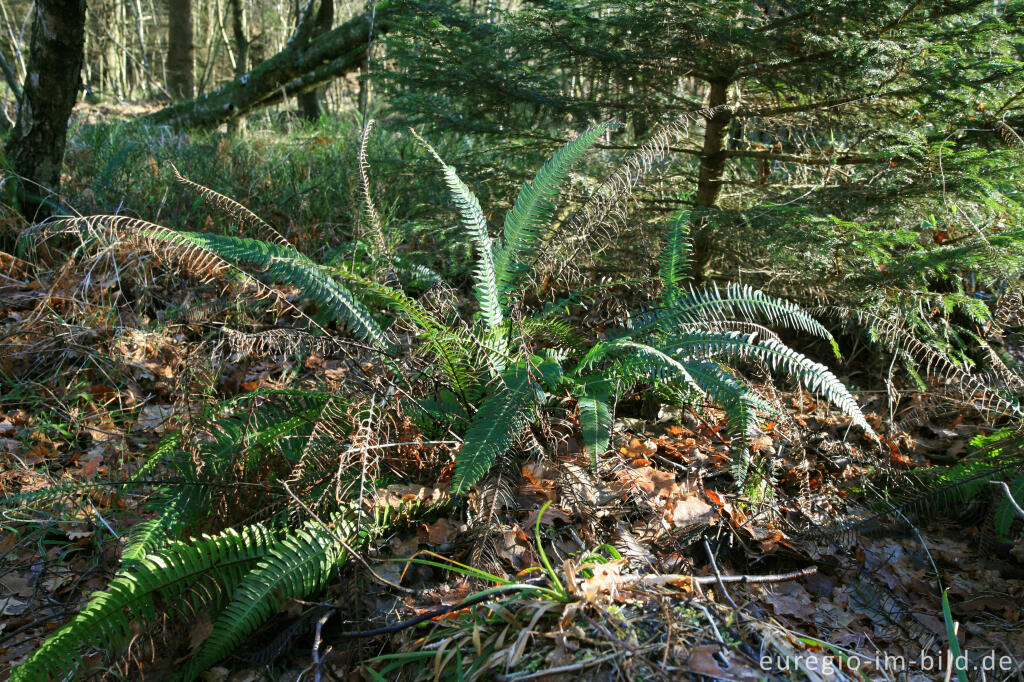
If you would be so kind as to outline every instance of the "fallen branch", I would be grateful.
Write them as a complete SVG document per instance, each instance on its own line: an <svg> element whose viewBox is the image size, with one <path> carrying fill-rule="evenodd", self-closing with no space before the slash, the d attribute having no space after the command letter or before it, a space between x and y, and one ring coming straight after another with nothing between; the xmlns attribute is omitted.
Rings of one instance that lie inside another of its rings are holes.
<svg viewBox="0 0 1024 682"><path fill-rule="evenodd" d="M681 585L685 584L698 585L708 585L718 583L738 583L745 584L786 582L816 574L817 568L813 566L801 570L783 574L757 575L742 575L728 576L724 575L712 576L696 576L685 574L667 574L661 575L651 574L639 576L621 576L622 584L639 585Z"/></svg>
<svg viewBox="0 0 1024 682"><path fill-rule="evenodd" d="M1024 509L1018 504L1006 482L1002 481L990 481L990 484L999 487L1001 487L1007 499L1014 509L1019 517L1024 518Z"/></svg>

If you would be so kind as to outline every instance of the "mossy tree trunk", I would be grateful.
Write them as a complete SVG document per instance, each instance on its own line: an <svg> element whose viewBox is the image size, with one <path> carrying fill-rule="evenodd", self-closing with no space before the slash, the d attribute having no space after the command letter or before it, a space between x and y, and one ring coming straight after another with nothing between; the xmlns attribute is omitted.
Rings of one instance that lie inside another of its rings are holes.
<svg viewBox="0 0 1024 682"><path fill-rule="evenodd" d="M187 101L172 105L142 118L142 123L183 128L211 128L244 116L260 108L278 102L283 96L296 97L358 68L364 62L371 32L376 35L386 32L390 3L382 2L377 6L375 19L368 11L327 32L307 41L293 39L285 49L254 67L247 73L218 89Z"/></svg>
<svg viewBox="0 0 1024 682"><path fill-rule="evenodd" d="M33 9L33 19L26 78L16 123L6 145L7 154L14 171L20 176L20 209L28 219L37 219L50 215L53 205L48 199L58 193L69 118L80 88L84 48L86 0L36 0Z"/></svg>

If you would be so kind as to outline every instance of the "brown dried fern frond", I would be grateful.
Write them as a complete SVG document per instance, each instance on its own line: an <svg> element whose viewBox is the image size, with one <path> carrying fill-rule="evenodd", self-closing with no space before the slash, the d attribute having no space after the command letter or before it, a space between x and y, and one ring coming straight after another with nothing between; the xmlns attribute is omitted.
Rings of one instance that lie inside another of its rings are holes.
<svg viewBox="0 0 1024 682"><path fill-rule="evenodd" d="M369 237L368 243L377 252L373 254L375 260L387 260L389 256L383 233L382 223L373 201L370 189L369 172L370 168L366 153L369 134L375 122L374 119L369 119L364 126L360 137L358 157L358 167L361 195L367 223L365 233Z"/></svg>
<svg viewBox="0 0 1024 682"><path fill-rule="evenodd" d="M688 132L692 124L701 120L709 120L725 109L730 109L726 104L712 108L706 108L686 113L675 119L661 124L647 142L629 154L613 173L607 177L579 209L555 230L555 234L562 235L564 243L570 252L548 253L547 259L564 259L566 263L574 262L587 245L596 231L603 230L610 236L615 230L627 224L629 200L651 170L666 159L672 151L672 145ZM539 269L545 270L554 263L548 262L541 265Z"/></svg>
<svg viewBox="0 0 1024 682"><path fill-rule="evenodd" d="M286 328L275 328L250 332L224 327L221 345L217 348L218 352L226 352L235 358L254 357L264 357L283 354L292 355L308 353L312 352L324 356L340 353L347 356L353 348L373 353L375 349L341 337L316 335L300 329Z"/></svg>
<svg viewBox="0 0 1024 682"><path fill-rule="evenodd" d="M232 216L239 220L242 225L254 229L258 239L274 242L283 246L291 246L286 238L265 221L243 205L227 196L182 176L176 167L171 164L176 180L187 187L195 191L207 204Z"/></svg>
<svg viewBox="0 0 1024 682"><path fill-rule="evenodd" d="M331 336L323 327L288 300L284 294L213 252L194 242L172 229L140 219L124 216L99 215L64 219L63 223L70 228L75 227L104 238L116 240L133 248L142 250L167 260L178 268L206 284L221 282L227 289L229 276L236 281L230 284L241 286L243 293L258 301L269 300L286 312L327 336Z"/></svg>
<svg viewBox="0 0 1024 682"><path fill-rule="evenodd" d="M337 396L332 396L325 403L318 417L297 464L293 469L288 479L289 487L299 499L304 500L314 512L327 507L332 500L313 500L310 495L317 486L325 485L341 474L341 470L344 463L339 455L342 445L348 438L348 432L351 421L347 402ZM304 514L304 510L295 506L291 509L293 517Z"/></svg>
<svg viewBox="0 0 1024 682"><path fill-rule="evenodd" d="M1016 401L1000 393L999 388L982 376L958 367L945 354L917 339L912 333L895 322L865 310L847 308L833 305L810 310L811 314L817 316L826 315L842 320L853 320L862 326L873 330L881 344L892 352L903 352L922 366L924 376L948 381L959 390L968 402L978 395L981 402L973 403L977 409L989 411L1008 411L1019 417L1024 417L1024 408Z"/></svg>
<svg viewBox="0 0 1024 682"><path fill-rule="evenodd" d="M995 124L995 130L1007 146L1018 148L1024 148L1024 138L1003 120L998 120Z"/></svg>

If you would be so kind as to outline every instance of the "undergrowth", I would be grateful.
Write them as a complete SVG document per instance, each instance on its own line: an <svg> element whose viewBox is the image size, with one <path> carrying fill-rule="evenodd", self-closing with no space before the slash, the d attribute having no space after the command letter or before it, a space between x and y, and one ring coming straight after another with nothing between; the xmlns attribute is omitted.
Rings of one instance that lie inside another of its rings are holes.
<svg viewBox="0 0 1024 682"><path fill-rule="evenodd" d="M738 499L771 502L773 462L751 445L769 415L778 416L777 402L747 377L783 376L838 408L873 447L894 434L876 433L851 390L829 368L794 348L796 338L841 355L834 335L808 310L745 284L696 285L689 279L691 213L684 208L659 224L657 273L642 280L638 300L625 302L599 335L580 320L580 309L602 291L624 283L601 283L546 302L531 286L559 228L574 218L558 213L559 196L583 157L612 127L605 123L586 130L556 151L509 200L502 227L495 230L483 204L440 151L414 139L382 136L380 157L441 175L438 182L421 181L406 195L373 183L373 174L394 172L373 155L366 127L338 123L338 129L299 129L294 147L214 136L187 144L169 135L156 148L133 142L133 132L101 127L79 131L71 162L74 178L94 177L90 200L97 209L116 205L118 193L133 205L161 205L152 222L120 214L63 219L31 231L22 243L37 249L55 234L76 247L71 259L132 263L131 274L189 277L208 298L182 313L200 352L181 382L195 391L180 407L182 423L171 429L130 476L113 472L4 497L3 507L19 510L24 519L87 517L99 490L111 501L133 493L146 495L148 517L126 537L115 578L11 674L16 681L88 674L83 652L94 645L127 644L136 628L159 631L168 605L176 619L203 618L212 627L182 659L179 679L193 679L222 660L289 603L310 599L384 535L470 499L479 526L486 528L503 480L529 453L568 469L595 489L611 447L617 405L639 394L656 395L658 403L718 408L725 412L733 487ZM914 320L894 320L885 309L853 310L818 299L819 312L861 324L923 383L939 377L955 385L976 408L1002 418L1019 415L1011 358L993 378L971 373L962 339L928 336ZM882 511L926 509L929 495L964 504L993 480L1005 480L1013 497L1022 495L1020 435L1012 426L1000 439L978 440L975 453L949 470L926 470L889 487ZM229 361L273 356L301 363L316 353L343 356L351 372L338 388L304 385L218 397L211 375ZM486 671L504 639L495 609L470 625L495 632L464 672ZM538 517L536 542L549 585L522 587L533 598L573 601L543 551ZM966 313L975 324L993 320L992 312L963 292L952 292L945 314ZM378 676L426 660L427 655L399 654L377 658ZM197 202L162 205L171 176L197 192ZM108 334L121 339L129 322L145 326L146 314L131 315L129 301L115 301L122 313ZM438 229L434 210L441 187L455 208L456 225ZM585 468L554 457L567 436L579 437ZM1007 499L995 508L995 531L1008 541L1014 514ZM627 198L635 186L625 183L594 195L610 205ZM452 264L429 245L454 243L467 262ZM512 581L460 564L462 574L509 587ZM615 549L579 558L590 566L623 559ZM200 200L222 210L226 219L200 220ZM247 188L233 200L207 186ZM68 309L81 329L93 310ZM428 635L426 646L468 630ZM122 196L127 170L132 168L131 197ZM458 294L466 278L472 304ZM457 652L454 675L464 674Z"/></svg>

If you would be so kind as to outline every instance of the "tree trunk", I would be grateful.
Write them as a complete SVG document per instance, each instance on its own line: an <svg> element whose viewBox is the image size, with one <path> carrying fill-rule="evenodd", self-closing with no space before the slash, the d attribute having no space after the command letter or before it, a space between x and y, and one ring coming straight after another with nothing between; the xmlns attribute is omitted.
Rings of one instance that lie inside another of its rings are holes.
<svg viewBox="0 0 1024 682"><path fill-rule="evenodd" d="M234 74L236 78L240 78L248 71L249 50L250 40L249 42L247 23L243 0L229 0L232 16L232 30L235 53Z"/></svg>
<svg viewBox="0 0 1024 682"><path fill-rule="evenodd" d="M168 23L167 80L168 90L173 100L189 99L195 96L195 70L194 37L191 0L169 0L168 5L169 16Z"/></svg>
<svg viewBox="0 0 1024 682"><path fill-rule="evenodd" d="M321 104L322 86L303 92L299 97L299 103L304 119L313 122L318 121L322 113ZM321 0L314 19L313 31L310 37L314 38L327 32L332 28L334 17L334 0Z"/></svg>
<svg viewBox="0 0 1024 682"><path fill-rule="evenodd" d="M83 56L86 10L86 0L36 0L33 11L33 23L26 77L15 127L6 145L7 154L14 171L21 179L19 202L22 213L32 220L50 215L53 205L46 200L58 192L69 118L80 88Z"/></svg>
<svg viewBox="0 0 1024 682"><path fill-rule="evenodd" d="M713 211L721 193L726 156L724 143L733 112L723 106L706 124L697 184L697 188L691 220L691 230L693 242L692 276L697 283L704 282L714 253L714 228ZM728 89L730 84L728 78L710 82L708 107L713 108L727 104Z"/></svg>
<svg viewBox="0 0 1024 682"><path fill-rule="evenodd" d="M280 52L257 65L249 72L216 90L193 99L170 106L142 118L141 122L152 125L167 125L180 128L212 128L279 101L284 96L293 97L324 84L359 67L364 62L371 29L375 35L387 32L388 3L382 2L377 6L375 22L369 12L360 15L303 45L294 39Z"/></svg>

